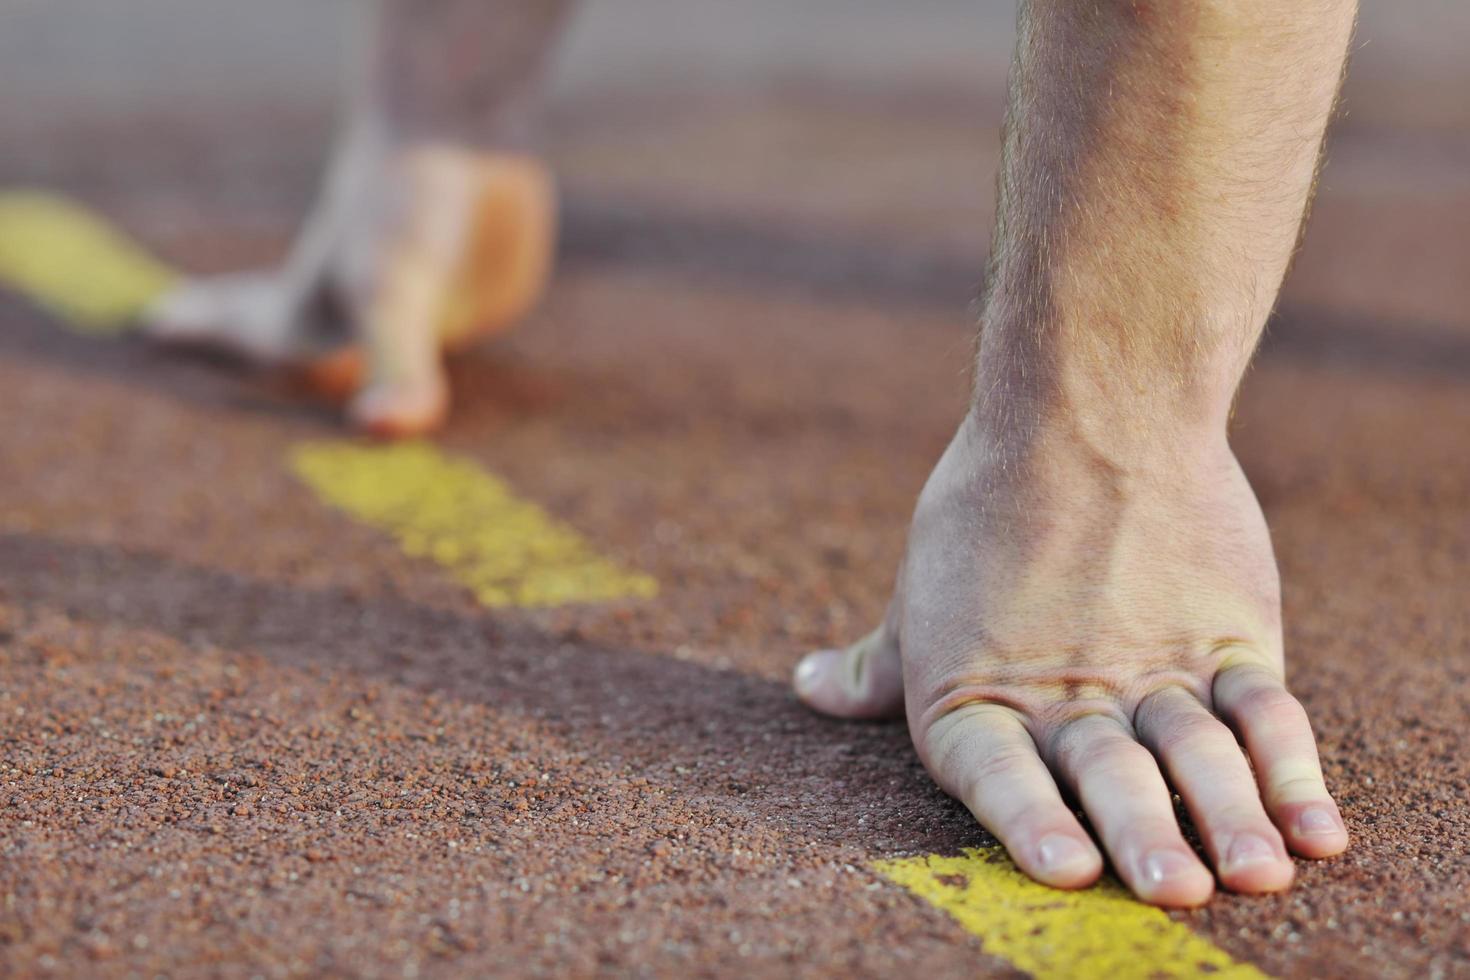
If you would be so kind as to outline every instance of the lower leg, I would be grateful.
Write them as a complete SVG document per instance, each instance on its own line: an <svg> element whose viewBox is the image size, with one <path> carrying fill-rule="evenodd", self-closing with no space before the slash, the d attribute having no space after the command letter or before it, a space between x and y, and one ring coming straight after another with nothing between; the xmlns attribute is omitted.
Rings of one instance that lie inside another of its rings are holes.
<svg viewBox="0 0 1470 980"><path fill-rule="evenodd" d="M396 141L413 144L447 144L496 152L531 152L538 85L549 49L572 5L572 0L382 0L374 37L359 90L358 110L382 123Z"/></svg>

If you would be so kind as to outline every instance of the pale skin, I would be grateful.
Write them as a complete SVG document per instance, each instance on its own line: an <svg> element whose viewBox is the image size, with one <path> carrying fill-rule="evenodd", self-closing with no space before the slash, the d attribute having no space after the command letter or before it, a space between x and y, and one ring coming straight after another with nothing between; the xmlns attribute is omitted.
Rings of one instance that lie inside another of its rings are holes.
<svg viewBox="0 0 1470 980"><path fill-rule="evenodd" d="M322 195L290 254L278 269L189 282L166 296L144 315L144 331L162 342L223 348L260 363L299 370L322 394L344 401L347 419L355 428L388 438L418 435L441 426L451 401L442 359L446 352L512 325L538 301L549 275L555 235L556 197L552 176L531 151L530 132L535 92L545 57L572 0L380 0Z"/></svg>
<svg viewBox="0 0 1470 980"><path fill-rule="evenodd" d="M1286 690L1277 569L1262 512L1226 440L1232 399L1283 279L1309 198L1356 11L1351 0L1175 0L1169 3L1036 0L1024 4L1007 135L995 256L977 362L974 404L920 496L895 594L883 626L849 650L816 652L797 668L796 689L813 708L850 718L906 714L916 749L939 785L964 803L1031 877L1062 888L1086 886L1102 872L1104 856L1140 899L1166 906L1202 905L1219 882L1235 892L1271 892L1289 887L1293 854L1321 859L1347 847L1346 829L1325 785L1306 712ZM1171 804L1170 783L1182 797L1206 850L1203 862L1183 838ZM1088 816L1100 848L1074 815L1073 802Z"/></svg>
<svg viewBox="0 0 1470 980"><path fill-rule="evenodd" d="M1288 266L1312 188L1357 9L1351 0L1034 0L1022 4L995 243L970 409L920 497L886 622L850 649L814 652L797 667L796 691L813 709L847 718L907 717L916 750L940 786L964 803L1031 877L1059 888L1085 887L1110 864L1141 900L1168 906L1201 905L1219 884L1240 892L1281 891L1293 880L1292 856L1325 858L1347 847L1346 827L1324 783L1310 724L1285 685L1278 574L1264 517L1226 439L1232 400ZM459 49L446 76L414 67L437 64L426 9L442 10L460 41L474 33L458 16L499 19L533 4L479 0L387 0L383 40L339 156L330 194L284 272L243 283L193 285L154 316L161 336L220 341L286 361L319 357L322 333L346 336L345 349L365 351L365 374L348 373L351 420L370 431L403 435L434 427L448 406L439 361L471 238L458 215L479 209L521 243L550 221L550 198L516 146L519 106L540 57L474 70L477 60ZM482 266L473 287L482 321L499 324L530 302L545 241L514 250L525 262ZM1171 805L1171 786L1182 798L1206 851L1203 861L1185 841ZM517 43L544 47L563 5L553 3ZM341 323L321 324L322 291L335 292ZM497 305L480 294L498 276L516 284Z"/></svg>

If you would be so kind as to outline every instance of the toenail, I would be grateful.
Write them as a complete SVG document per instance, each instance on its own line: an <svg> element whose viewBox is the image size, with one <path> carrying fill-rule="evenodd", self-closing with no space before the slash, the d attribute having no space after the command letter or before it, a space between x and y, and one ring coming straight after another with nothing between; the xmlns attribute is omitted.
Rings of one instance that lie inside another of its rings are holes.
<svg viewBox="0 0 1470 980"><path fill-rule="evenodd" d="M1042 870L1054 873L1091 866L1092 857L1088 849L1073 837L1061 834L1051 834L1044 837L1037 845L1037 855L1039 864Z"/></svg>
<svg viewBox="0 0 1470 980"><path fill-rule="evenodd" d="M1160 884L1171 879L1181 877L1192 870L1192 862L1176 851L1155 851L1146 858L1143 867L1145 880L1152 884Z"/></svg>
<svg viewBox="0 0 1470 980"><path fill-rule="evenodd" d="M804 697L811 693L821 671L818 660L822 652L808 654L798 665L795 670L793 680L794 686L798 694Z"/></svg>
<svg viewBox="0 0 1470 980"><path fill-rule="evenodd" d="M1297 824L1299 832L1304 835L1323 835L1341 832L1340 823L1332 813L1322 807L1311 807L1300 814Z"/></svg>
<svg viewBox="0 0 1470 980"><path fill-rule="evenodd" d="M1269 842L1261 837L1251 834L1243 834L1235 837L1229 848L1225 863L1227 869L1233 870L1278 860L1278 854Z"/></svg>

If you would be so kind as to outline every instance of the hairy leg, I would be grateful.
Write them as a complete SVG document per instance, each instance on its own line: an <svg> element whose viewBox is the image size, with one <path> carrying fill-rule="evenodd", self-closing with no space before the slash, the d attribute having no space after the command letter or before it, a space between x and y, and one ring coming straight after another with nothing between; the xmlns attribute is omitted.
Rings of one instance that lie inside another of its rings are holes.
<svg viewBox="0 0 1470 980"><path fill-rule="evenodd" d="M548 274L554 236L555 196L550 176L532 153L530 133L540 69L571 0L382 0L322 195L287 261L278 270L189 283L162 300L147 317L149 330L158 339L226 346L258 360L303 366L319 388L351 399L350 416L360 427L383 434L409 434L437 426L447 409L448 394L440 360L442 349L511 324L538 298Z"/></svg>
<svg viewBox="0 0 1470 980"><path fill-rule="evenodd" d="M1346 848L1346 830L1324 784L1307 716L1285 688L1278 575L1262 512L1226 440L1232 399L1285 274L1312 188L1356 13L1354 0L1032 0L1023 4L1007 125L998 222L971 410L920 497L892 607L880 630L847 651L818 651L797 667L796 689L810 705L838 716L876 716L905 710L916 747L936 781L966 804L1032 877L1064 888L1086 885L1101 872L1101 855L1064 799L1079 804L1120 876L1143 899L1168 906L1207 901L1215 880L1181 836L1170 802L1170 784L1182 795L1220 882L1237 891L1285 889L1294 874L1288 853L1321 858Z"/></svg>

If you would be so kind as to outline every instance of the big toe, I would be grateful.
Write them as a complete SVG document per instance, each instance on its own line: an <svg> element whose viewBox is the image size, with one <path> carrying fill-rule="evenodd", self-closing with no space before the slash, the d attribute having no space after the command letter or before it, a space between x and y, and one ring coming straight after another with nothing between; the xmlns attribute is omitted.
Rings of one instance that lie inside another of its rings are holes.
<svg viewBox="0 0 1470 980"><path fill-rule="evenodd" d="M816 651L806 656L795 669L792 682L797 694L808 706L822 713L845 718L887 718L901 714L903 709L903 691L901 661L897 645L883 627L845 650L831 649Z"/></svg>
<svg viewBox="0 0 1470 980"><path fill-rule="evenodd" d="M446 420L448 409L448 390L444 382L437 381L381 382L370 385L354 398L348 408L348 419L354 427L376 437L394 439L418 436L438 429Z"/></svg>

